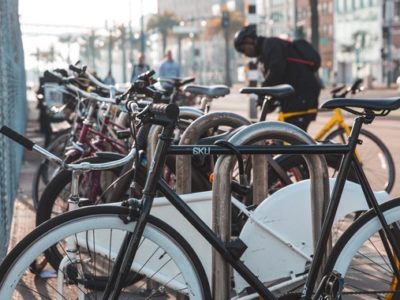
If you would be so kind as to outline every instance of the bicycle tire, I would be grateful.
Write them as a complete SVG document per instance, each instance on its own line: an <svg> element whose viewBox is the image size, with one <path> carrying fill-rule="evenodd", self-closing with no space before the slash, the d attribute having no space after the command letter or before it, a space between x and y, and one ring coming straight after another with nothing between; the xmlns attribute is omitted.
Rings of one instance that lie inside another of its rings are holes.
<svg viewBox="0 0 400 300"><path fill-rule="evenodd" d="M354 221L350 220L352 223L335 244L329 257L324 274L330 274L334 271L341 275L343 279L343 290L342 299L354 299L354 297L362 297L356 299L400 299L400 286L399 281L395 280L392 267L389 263L388 258L382 250L383 246L378 243L382 243L378 232L382 227L374 210L369 210ZM400 197L389 201L380 206L383 213L390 227L394 232L397 239L400 238L399 222L400 220ZM365 258L365 264L361 263Z"/></svg>
<svg viewBox="0 0 400 300"><path fill-rule="evenodd" d="M63 170L56 174L46 187L38 204L38 207L36 213L36 227L60 213L65 213L68 209L68 197L70 193L70 186L72 179L72 171ZM58 265L60 260L60 254L55 252L55 250L51 248L45 254L48 261L55 269ZM78 161L79 162L102 163L111 161L114 159L96 156L95 157L85 158ZM100 190L95 190L95 194L91 193L91 197L88 198L91 204L98 203L107 202L108 198L95 199L93 198L98 193L103 191L103 185L99 183L95 183L100 186ZM83 179L86 181L86 185L90 185L94 181L99 179L97 175L102 171L93 171L96 172L92 178L90 172L84 174L85 178L80 180L81 184ZM110 172L116 177L120 175L121 168L117 168L101 172ZM112 180L108 180L104 187L108 187L108 183L112 183ZM80 194L80 196L86 196L81 194Z"/></svg>
<svg viewBox="0 0 400 300"><path fill-rule="evenodd" d="M93 276L102 276L107 279L111 271L111 266L114 257L118 251L118 245L107 245L111 242L121 243L125 232L133 232L138 215L132 214L129 208L117 206L97 206L79 209L60 215L39 226L23 239L7 256L0 266L0 299L13 299L13 293L21 293L26 288L29 294L43 298L47 293L50 299L57 290L53 285L57 283L57 278L48 278L42 282L46 286L42 288L38 283L39 279L32 278L33 274L29 274L29 266L34 259L44 251L54 244L61 246L66 238L74 238L79 250L74 259L69 250L65 268L59 274L64 274L65 278L61 283L68 285L66 298L70 299L75 298L77 294L87 292L92 294L99 293L98 289L93 291L87 282L92 282ZM149 292L164 293L176 290L192 299L211 299L209 284L203 267L198 257L187 241L168 225L155 217L149 216L141 243L131 269L138 274L162 286ZM125 288L120 299L124 299L124 294L132 299L134 286ZM132 216L132 221L124 222L123 217ZM141 278L141 284L145 285L146 281ZM38 291L32 291L37 286ZM75 294L74 288L78 289Z"/></svg>
<svg viewBox="0 0 400 300"><path fill-rule="evenodd" d="M359 139L363 142L361 146L356 148L361 157L361 161L365 173L371 185L372 189L377 191L384 190L389 193L390 193L393 188L395 180L395 167L393 158L389 150L379 137L367 130L361 128ZM328 140L338 140L342 143L347 143L347 137L342 128L339 128L329 134L326 138Z"/></svg>
<svg viewBox="0 0 400 300"><path fill-rule="evenodd" d="M49 182L52 176L54 176L58 168L55 168L52 172L50 169L50 164L52 165L50 160L44 158L36 170L33 176L32 185L32 195L33 205L36 210L41 195L44 188ZM62 158L65 149L72 134L68 131L69 132L64 132L55 138L50 144L47 148L48 151Z"/></svg>

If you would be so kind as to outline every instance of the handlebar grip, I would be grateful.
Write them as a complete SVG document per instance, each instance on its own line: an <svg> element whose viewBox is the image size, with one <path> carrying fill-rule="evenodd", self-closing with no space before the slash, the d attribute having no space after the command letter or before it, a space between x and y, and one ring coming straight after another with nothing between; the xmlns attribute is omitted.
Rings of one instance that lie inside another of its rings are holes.
<svg viewBox="0 0 400 300"><path fill-rule="evenodd" d="M84 74L86 72L87 66L82 66L84 67L80 68L74 65L69 65L69 69L74 72L80 75Z"/></svg>
<svg viewBox="0 0 400 300"><path fill-rule="evenodd" d="M139 80L143 80L147 81L150 78L155 74L155 71L154 70L150 70L146 72L139 75L137 79Z"/></svg>
<svg viewBox="0 0 400 300"><path fill-rule="evenodd" d="M49 81L59 83L59 84L63 83L63 77L50 71L46 70L44 73L44 77Z"/></svg>
<svg viewBox="0 0 400 300"><path fill-rule="evenodd" d="M175 104L152 104L149 109L150 112L156 115L163 115L172 120L177 120L179 115L179 107Z"/></svg>
<svg viewBox="0 0 400 300"><path fill-rule="evenodd" d="M71 71L78 73L78 74L82 71L81 68L77 67L73 65L70 65L69 68Z"/></svg>
<svg viewBox="0 0 400 300"><path fill-rule="evenodd" d="M6 126L2 126L0 130L0 134L1 133L5 135L9 138L13 140L19 144L23 146L27 149L31 151L32 150L35 143L23 136L18 133L10 128Z"/></svg>

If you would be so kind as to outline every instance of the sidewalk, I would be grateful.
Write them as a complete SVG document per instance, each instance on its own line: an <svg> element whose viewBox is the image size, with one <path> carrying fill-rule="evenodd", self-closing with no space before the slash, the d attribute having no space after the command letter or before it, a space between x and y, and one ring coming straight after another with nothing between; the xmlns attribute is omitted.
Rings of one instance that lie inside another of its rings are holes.
<svg viewBox="0 0 400 300"><path fill-rule="evenodd" d="M23 163L21 169L19 185L17 196L14 203L14 211L9 244L9 250L13 248L22 238L35 228L35 213L31 196L31 191L33 175L42 158L36 152L25 150ZM36 100L32 99L28 99L28 118L26 134L28 138L41 145L44 143L43 135L39 132L38 115L38 111L36 108Z"/></svg>

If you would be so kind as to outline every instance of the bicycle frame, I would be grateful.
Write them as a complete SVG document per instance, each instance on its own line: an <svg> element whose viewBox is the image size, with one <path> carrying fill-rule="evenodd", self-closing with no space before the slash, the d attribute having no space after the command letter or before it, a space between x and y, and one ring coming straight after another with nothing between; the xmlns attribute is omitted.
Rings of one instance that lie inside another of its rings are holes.
<svg viewBox="0 0 400 300"><path fill-rule="evenodd" d="M133 260L147 220L155 193L158 188L171 203L183 216L211 245L249 284L263 299L277 299L251 271L236 257L230 252L228 248L216 235L188 206L168 185L161 177L162 170L167 155L193 155L199 152L199 148L203 149L201 155L232 154L232 150L217 146L170 146L173 127L169 126L164 129L158 142L153 161L146 180L142 201L131 200L132 208L140 210L140 216L136 224L133 234L127 235L123 243L126 247L119 251L105 294L105 298L112 294L112 299L118 299L124 274L128 271ZM326 251L327 243L346 180L346 175L352 164L356 166L356 172L369 207L375 210L383 227L382 239L389 250L389 242L394 252L387 251L390 260L398 278L400 278L395 257L400 257L400 249L381 212L379 206L362 169L355 155L355 151L362 124L367 122L364 117L357 117L350 135L348 145L300 145L278 146L236 146L237 150L244 154L320 154L335 153L344 155L339 172L327 210L324 215L322 229L303 291L302 299L318 299L320 294L312 295L321 269L323 255Z"/></svg>
<svg viewBox="0 0 400 300"><path fill-rule="evenodd" d="M325 125L315 134L314 139L318 141L327 135L327 133L331 131L334 126L336 125L344 130L347 136L351 135L350 134L350 128L345 121L342 112L343 111L339 108L334 109L334 113ZM287 118L304 115L317 113L319 111L316 109L309 109L309 110L297 112L289 112L285 113L283 112L279 112L277 120L284 122Z"/></svg>
<svg viewBox="0 0 400 300"><path fill-rule="evenodd" d="M110 124L114 124L110 121L111 116L110 112L109 114L110 106L107 110L105 114L104 119L99 130L93 129L92 123L91 119L94 117L96 110L96 102L92 101L89 105L89 109L86 117L81 126L78 139L76 144L78 149L73 149L69 153L67 152L66 156L79 157L90 155L94 152L102 150L102 143L106 142L111 146L113 150L119 153L127 153L126 145L106 135ZM88 138L89 133L99 137L99 139L92 144ZM88 149L84 149L83 145L88 147ZM80 153L74 153L78 150Z"/></svg>

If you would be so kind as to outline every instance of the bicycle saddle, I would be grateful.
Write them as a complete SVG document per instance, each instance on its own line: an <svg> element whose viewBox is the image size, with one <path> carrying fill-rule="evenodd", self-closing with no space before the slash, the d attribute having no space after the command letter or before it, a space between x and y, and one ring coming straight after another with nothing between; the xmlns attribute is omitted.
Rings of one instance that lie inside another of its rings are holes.
<svg viewBox="0 0 400 300"><path fill-rule="evenodd" d="M283 84L274 86L266 87L246 87L241 89L239 93L246 94L255 94L259 96L271 96L269 97L284 99L294 94L294 89L291 85L287 84Z"/></svg>
<svg viewBox="0 0 400 300"><path fill-rule="evenodd" d="M203 95L214 98L221 97L222 97L230 93L230 90L227 86L223 85L212 85L208 86L198 85L187 85L183 90L190 93L198 95Z"/></svg>
<svg viewBox="0 0 400 300"><path fill-rule="evenodd" d="M167 77L163 78L159 78L158 81L159 81L163 84L168 84L168 83L172 85L176 88L178 88L184 85L195 81L195 78L193 77Z"/></svg>
<svg viewBox="0 0 400 300"><path fill-rule="evenodd" d="M368 99L364 98L365 99L355 98L335 98L327 101L321 105L321 108L340 108L344 109L352 107L353 108L359 108L372 110L377 111L384 111L384 110L388 111L395 110L400 108L400 97L392 97L390 98L372 98Z"/></svg>

